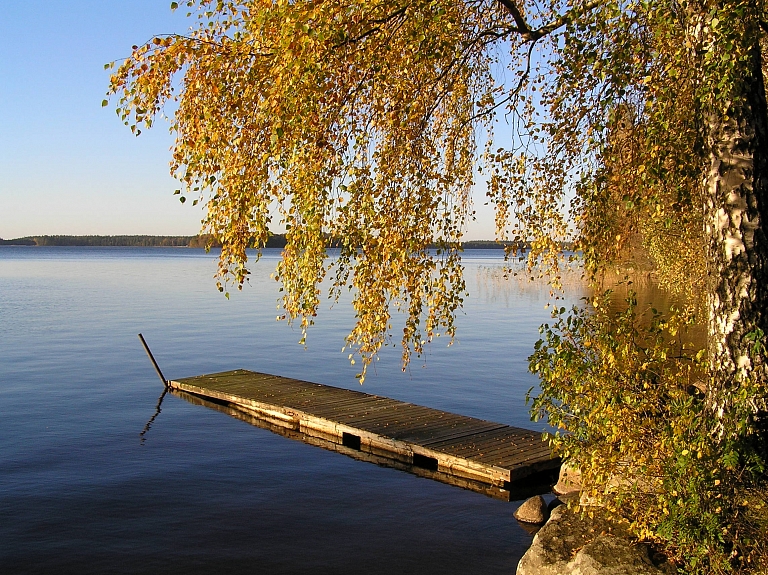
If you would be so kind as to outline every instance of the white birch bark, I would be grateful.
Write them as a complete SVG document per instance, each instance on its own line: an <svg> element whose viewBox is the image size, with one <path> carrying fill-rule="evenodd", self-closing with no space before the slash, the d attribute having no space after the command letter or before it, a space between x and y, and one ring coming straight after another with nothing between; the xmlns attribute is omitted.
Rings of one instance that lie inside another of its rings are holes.
<svg viewBox="0 0 768 575"><path fill-rule="evenodd" d="M721 421L720 433L728 433L726 420L739 415L732 412L740 386L751 380L766 389L766 353L764 348L756 353L750 337L762 332L768 334L768 239L766 232L768 221L768 122L759 43L755 41L749 66L744 66L743 82L730 104L727 114L709 114L706 125L710 155L710 168L705 180L705 232L708 239L709 358L712 375L707 392L708 403ZM764 392L748 399L753 414L766 411Z"/></svg>

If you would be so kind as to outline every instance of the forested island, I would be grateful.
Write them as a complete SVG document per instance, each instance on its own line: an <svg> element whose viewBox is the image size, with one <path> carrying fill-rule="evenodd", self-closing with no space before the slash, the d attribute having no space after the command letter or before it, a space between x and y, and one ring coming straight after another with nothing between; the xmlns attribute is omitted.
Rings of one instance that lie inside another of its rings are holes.
<svg viewBox="0 0 768 575"><path fill-rule="evenodd" d="M178 247L203 248L210 244L213 247L220 247L220 243L214 241L210 243L210 238L204 235L186 236L140 235L42 235L40 236L27 236L19 238L6 240L0 238L0 245L41 246L64 246L111 247ZM281 234L275 234L268 239L266 247L285 247L285 236Z"/></svg>
<svg viewBox="0 0 768 575"><path fill-rule="evenodd" d="M0 245L31 246L59 246L116 247L174 247L205 248L209 243L213 247L220 247L220 243L216 241L211 242L209 237L200 235L190 236L121 235L44 235L40 236L28 236L7 240L0 238ZM502 249L506 246L502 243L489 240L475 240L462 242L463 249ZM265 248L283 248L286 244L286 238L284 234L273 234L268 238Z"/></svg>

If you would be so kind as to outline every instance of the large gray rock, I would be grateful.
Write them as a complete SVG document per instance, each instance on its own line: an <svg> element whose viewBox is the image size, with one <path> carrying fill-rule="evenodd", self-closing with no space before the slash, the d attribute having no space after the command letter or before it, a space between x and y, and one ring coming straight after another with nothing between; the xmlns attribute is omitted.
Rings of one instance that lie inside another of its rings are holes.
<svg viewBox="0 0 768 575"><path fill-rule="evenodd" d="M628 539L611 524L601 519L582 518L579 513L572 511L563 505L554 509L547 524L542 527L535 536L531 547L522 558L517 569L517 575L659 575L672 572L671 567L662 569L654 565L650 558L648 546L633 543Z"/></svg>

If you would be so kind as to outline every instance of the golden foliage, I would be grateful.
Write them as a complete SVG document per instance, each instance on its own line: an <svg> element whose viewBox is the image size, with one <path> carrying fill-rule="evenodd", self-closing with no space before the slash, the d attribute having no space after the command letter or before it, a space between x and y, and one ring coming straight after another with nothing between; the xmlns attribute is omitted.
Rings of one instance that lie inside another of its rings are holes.
<svg viewBox="0 0 768 575"><path fill-rule="evenodd" d="M230 281L239 286L248 278L246 247L263 247L272 226L286 228L287 244L275 276L282 284L287 319L300 319L304 333L317 310L320 281L331 274L332 296L348 285L353 291L357 322L347 341L366 366L389 337L394 310L404 311L403 362L439 332L454 336L454 317L464 298L458 243L471 213L470 192L480 171L488 181L488 196L497 207L497 237L530 247L529 262L544 261L552 272L555 285L562 242L573 232L564 211L564 199L573 187L579 138L566 150L560 150L571 134L583 135L584 117L553 139L554 153L544 143L555 124L540 121L540 110L559 106L553 95L560 87L548 80L562 42L562 31L582 19L601 19L616 6L607 1L567 1L544 5L493 1L451 2L444 0L395 1L324 0L319 2L192 0L184 3L198 19L187 35L157 36L135 50L112 76L110 94L119 95L117 114L137 135L170 105L171 129L176 135L171 169L184 186L176 193L204 202L207 212L202 231L222 244L218 286L223 292ZM329 239L341 247L341 256L332 262L325 257ZM500 139L493 133L496 123L505 127Z"/></svg>
<svg viewBox="0 0 768 575"><path fill-rule="evenodd" d="M564 308L554 310L552 323L541 327L542 337L529 361L531 369L541 377L541 393L533 400L534 412L559 430L548 439L558 455L577 463L582 475L582 500L602 507L640 538L659 541L683 564L686 573L760 572L755 568L766 562L765 482L751 483L756 476L745 471L751 466L760 471L759 456L748 447L735 441L721 444L712 441L712 429L702 400L706 371L706 354L688 335L692 317L690 310L678 309L666 317L655 310L639 311L635 294L629 289L626 309L614 311L610 292L591 299L589 308L574 310L569 316Z"/></svg>
<svg viewBox="0 0 768 575"><path fill-rule="evenodd" d="M439 331L453 336L453 318L464 297L458 243L471 211L469 193L480 169L487 176L489 197L497 205L497 236L530 246L529 262L542 260L556 272L561 242L573 232L564 212L564 200L574 187L576 175L595 158L600 110L593 107L598 78L577 89L575 75L566 76L571 37L600 38L590 27L596 22L616 23L641 5L621 9L613 1L557 2L548 7L487 0L474 2L325 0L320 2L192 0L184 3L198 19L188 35L157 36L134 50L112 77L110 93L119 94L118 115L137 134L152 123L172 101L171 129L176 135L171 169L183 185L181 201L190 193L208 209L202 231L221 243L220 290L231 280L240 287L248 276L246 246L264 246L271 224L287 229L287 245L276 275L284 291L283 305L290 320L300 318L303 331L311 324L319 302L318 283L331 272L334 295L347 284L353 288L357 322L347 342L368 363L388 337L393 310L400 308L406 313L402 344L405 362ZM496 149L493 125L509 120L514 126L503 134L506 145ZM330 237L341 246L341 256L330 265L324 247ZM561 122L565 108L573 122ZM563 77L551 82L552 71Z"/></svg>
<svg viewBox="0 0 768 575"><path fill-rule="evenodd" d="M353 288L357 322L347 342L368 363L389 336L393 310L404 310L403 361L437 333L454 334L453 318L464 297L458 242L472 211L469 194L479 175L487 181L489 200L496 206L497 239L511 242L510 253L527 249L529 264L544 263L557 287L562 241L577 239L590 273L622 256L630 239L640 234L666 285L692 294L703 284L702 176L706 157L702 128L704 112L728 98L729 75L745 54L751 22L765 13L764 1L730 0L725 3L621 0L558 0L544 5L535 1L359 0L189 0L183 3L197 18L188 35L157 36L134 50L112 77L110 93L119 95L117 114L136 133L151 125L170 101L171 129L176 135L171 169L183 184L181 200L191 193L207 207L202 230L222 244L219 288L242 284L248 276L246 246L263 246L272 226L287 229L287 244L276 276L284 291L283 303L289 320L300 318L303 331L311 324L319 302L318 283L330 273L333 295L346 286ZM330 238L341 247L342 255L331 265L324 249Z"/></svg>
<svg viewBox="0 0 768 575"><path fill-rule="evenodd" d="M136 49L112 77L111 92L121 94L117 111L133 131L150 125L169 100L177 105L170 128L176 133L172 169L185 188L207 204L203 230L221 241L220 290L231 280L240 285L248 276L246 246L263 246L274 218L287 230L287 245L276 274L284 292L283 303L289 319L300 318L303 331L311 323L319 302L319 282L332 271L334 295L347 284L353 289L357 323L347 341L367 364L386 340L395 308L406 312L403 340L404 363L440 330L452 336L454 311L461 305L464 286L459 265L459 240L470 207L468 197L474 179L476 108L491 99L490 57L485 46L494 38L498 10L486 4L423 1L410 4L342 0L319 2L188 2L198 10L199 23L188 36L161 36ZM325 257L329 237L339 244L342 255L331 264ZM428 250L436 243L436 255Z"/></svg>

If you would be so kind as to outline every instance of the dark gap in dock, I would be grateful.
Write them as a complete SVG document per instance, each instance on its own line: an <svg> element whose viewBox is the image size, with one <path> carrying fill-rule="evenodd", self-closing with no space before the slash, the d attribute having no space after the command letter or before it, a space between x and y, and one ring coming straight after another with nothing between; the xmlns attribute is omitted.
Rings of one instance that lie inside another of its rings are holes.
<svg viewBox="0 0 768 575"><path fill-rule="evenodd" d="M538 471L511 482L505 481L502 488L509 492L511 500L519 500L526 499L533 496L551 492L552 487L557 483L559 472L559 468Z"/></svg>
<svg viewBox="0 0 768 575"><path fill-rule="evenodd" d="M433 471L438 471L438 459L430 457L415 453L413 455L413 466Z"/></svg>
<svg viewBox="0 0 768 575"><path fill-rule="evenodd" d="M345 432L343 432L342 437L342 445L349 448L359 451L361 450L361 440L360 436Z"/></svg>

